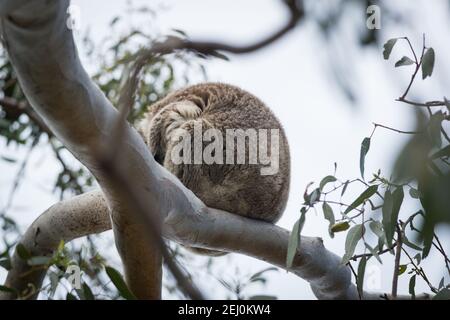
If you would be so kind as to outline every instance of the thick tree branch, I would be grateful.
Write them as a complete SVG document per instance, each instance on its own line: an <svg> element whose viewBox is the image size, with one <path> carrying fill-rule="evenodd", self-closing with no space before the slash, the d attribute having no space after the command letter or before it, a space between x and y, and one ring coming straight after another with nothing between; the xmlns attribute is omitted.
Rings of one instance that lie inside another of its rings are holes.
<svg viewBox="0 0 450 320"><path fill-rule="evenodd" d="M103 195L100 191L94 191L80 195L68 200L55 204L43 213L40 217L36 219L23 236L20 242L33 256L51 256L57 247L61 240L67 242L80 237L95 233L99 233L110 229L111 227L108 208ZM5 286L16 289L20 295L30 289L30 283L32 288L37 288L34 293L28 292L30 298L37 298L38 293L47 270L42 268L33 269L15 252L11 259L11 269L8 273ZM16 296L12 293L0 292L0 299L12 299Z"/></svg>
<svg viewBox="0 0 450 320"><path fill-rule="evenodd" d="M179 213L173 213L178 210L175 206L164 223L164 236L186 245L192 245L244 254L286 269L285 261L289 238L289 231L271 224L246 218L222 211L201 206L196 212L187 212L181 207ZM110 226L107 205L100 191L93 191L59 203L51 207L38 218L27 231L21 242L35 254L42 255L50 255L57 247L61 239L67 241L93 233L97 233L107 230ZM351 282L350 269L340 264L341 258L326 250L320 238L314 238L302 236L301 245L298 249L292 268L287 269L309 282L316 296L320 299L359 299L356 288ZM14 267L8 274L6 285L22 291L28 288L28 282L39 288L47 270L40 269L29 274L30 266L15 254L12 262ZM389 295L378 293L364 293L364 299L390 299ZM12 298L12 294L0 293L0 299ZM429 294L416 295L416 299L428 299ZM409 299L409 296L398 296L397 299ZM24 273L27 277L20 277ZM178 191L183 194L183 190Z"/></svg>
<svg viewBox="0 0 450 320"><path fill-rule="evenodd" d="M103 189L111 211L117 247L123 261L126 279L132 291L139 298L159 298L161 287L161 257L157 249L148 244L142 235L147 231L136 221L133 214L111 185L107 175L96 164L96 153L100 146L107 140L114 122L117 117L117 112L99 89L87 75L79 60L71 31L66 27L68 0L52 1L32 0L1 19L2 37L10 59L17 73L22 89L33 108L45 122L50 129L63 143L94 175ZM146 187L150 173L145 162L154 161L140 136L128 126L126 132L127 142L120 146L121 150L116 162L124 167L127 175L131 178L141 176L136 185L143 194L148 194L148 202L152 201L150 190ZM3 8L10 1L3 1Z"/></svg>

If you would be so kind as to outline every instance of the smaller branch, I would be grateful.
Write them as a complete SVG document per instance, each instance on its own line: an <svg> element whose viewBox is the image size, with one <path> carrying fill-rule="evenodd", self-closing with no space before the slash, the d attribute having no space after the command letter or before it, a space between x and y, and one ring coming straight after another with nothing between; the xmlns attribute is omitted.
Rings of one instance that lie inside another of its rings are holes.
<svg viewBox="0 0 450 320"><path fill-rule="evenodd" d="M438 291L431 283L423 270L423 269L416 264L413 259L407 251L403 247L402 250L408 258L409 259L411 264L414 266L417 275L418 275L423 278L423 279L427 284L432 292L437 293Z"/></svg>
<svg viewBox="0 0 450 320"><path fill-rule="evenodd" d="M433 241L433 244L439 252L443 255L445 262L447 270L450 276L450 260L447 255L440 241L440 240L436 234L434 234L434 238L435 238L438 244L437 246Z"/></svg>
<svg viewBox="0 0 450 320"><path fill-rule="evenodd" d="M414 49L413 48L411 43L408 37L404 37L404 38L407 42L411 50L415 60L416 65L420 63L419 62L416 54Z"/></svg>
<svg viewBox="0 0 450 320"><path fill-rule="evenodd" d="M357 261L357 259L359 259L363 257L369 258L373 256L373 254L371 253L366 253L364 254L355 255L349 260ZM377 252L379 253L376 254L381 255L390 251L396 247L397 243L396 241L390 248L387 248L383 250Z"/></svg>
<svg viewBox="0 0 450 320"><path fill-rule="evenodd" d="M427 107L425 108L434 107L440 107L445 106L445 102L441 101L430 101L423 103L413 101L405 99L404 97L401 97L395 100L396 101L402 102L404 103L415 106L420 107Z"/></svg>
<svg viewBox="0 0 450 320"><path fill-rule="evenodd" d="M423 132L421 131L406 131L400 130L390 127L377 123L373 123L373 125L376 127L374 128L379 127L389 130L399 133L404 134L420 134Z"/></svg>
<svg viewBox="0 0 450 320"><path fill-rule="evenodd" d="M395 261L393 278L392 285L392 291L391 295L393 299L396 299L397 295L398 282L399 270L401 254L402 244L402 234L401 230L397 224L397 231L398 237L396 246L396 250Z"/></svg>

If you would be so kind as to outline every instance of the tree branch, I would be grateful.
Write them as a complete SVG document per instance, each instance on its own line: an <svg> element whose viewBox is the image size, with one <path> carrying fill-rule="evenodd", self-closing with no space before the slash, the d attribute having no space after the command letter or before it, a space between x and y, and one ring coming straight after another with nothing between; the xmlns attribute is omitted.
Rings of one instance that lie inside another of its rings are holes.
<svg viewBox="0 0 450 320"><path fill-rule="evenodd" d="M29 102L40 117L44 119L51 131L94 175L104 191L111 212L117 248L124 264L125 276L129 287L137 297L145 299L159 298L161 290L161 257L156 248L152 247L142 235L148 232L141 224L137 223L129 206L113 187L108 175L103 172L96 162L96 152L107 139L118 112L85 72L79 60L71 31L66 27L68 0L54 1L35 0L30 1L1 19L2 37L10 59L17 73L22 88ZM151 173L147 170L146 162L154 162L146 146L138 134L128 126L126 130L126 143L117 146L122 148L116 162L126 168L126 174L131 179L140 176L136 184L141 193L148 195L147 202L154 200L147 186ZM2 1L3 7L10 1Z"/></svg>
<svg viewBox="0 0 450 320"><path fill-rule="evenodd" d="M314 293L319 299L359 299L356 288L351 282L350 268L341 264L341 258L325 249L320 238L302 236L293 265L290 269L286 268L285 262L289 238L289 231L269 223L250 219L226 212L202 206L189 214L185 209L176 214L177 208L173 208L171 213L166 219L163 226L164 236L185 245L193 245L205 248L240 253L262 260L292 272L310 283ZM61 240L67 241L93 233L102 232L110 228L107 204L100 191L93 191L56 204L43 213L26 232L21 242L34 255L49 255L55 250ZM13 269L9 272L5 285L23 291L31 282L37 289L41 286L46 270L42 269L29 273L31 267L15 254L13 258ZM381 293L366 293L364 299L387 299L391 296ZM186 189L177 191L192 196L191 203L197 203L195 196ZM8 299L12 296L0 291L0 299ZM429 295L424 294L415 298L429 299ZM398 300L411 298L406 295L397 297ZM21 278L21 274L27 274L26 278ZM181 199L175 199L178 203Z"/></svg>

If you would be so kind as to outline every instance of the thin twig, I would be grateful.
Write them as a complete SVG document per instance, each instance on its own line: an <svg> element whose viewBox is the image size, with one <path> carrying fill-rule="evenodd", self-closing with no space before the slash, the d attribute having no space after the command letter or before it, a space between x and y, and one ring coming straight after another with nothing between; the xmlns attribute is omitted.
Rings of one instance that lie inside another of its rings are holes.
<svg viewBox="0 0 450 320"><path fill-rule="evenodd" d="M393 131L398 133L407 134L420 134L423 132L421 131L406 131L400 130L390 127L377 123L373 123L375 127L381 127L385 129Z"/></svg>

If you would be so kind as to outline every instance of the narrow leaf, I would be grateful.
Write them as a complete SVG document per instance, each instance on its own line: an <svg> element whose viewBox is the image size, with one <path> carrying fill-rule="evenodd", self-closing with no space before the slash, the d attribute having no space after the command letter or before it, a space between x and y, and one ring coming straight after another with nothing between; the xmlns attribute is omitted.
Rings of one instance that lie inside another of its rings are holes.
<svg viewBox="0 0 450 320"><path fill-rule="evenodd" d="M387 243L389 247L392 246L392 241L397 223L398 216L403 200L404 196L403 187L398 187L392 194L389 189L386 191L382 210L383 216L383 227L385 231Z"/></svg>
<svg viewBox="0 0 450 320"><path fill-rule="evenodd" d="M407 56L403 56L400 60L395 63L395 67L405 66L409 65L414 64L414 61L408 57Z"/></svg>
<svg viewBox="0 0 450 320"><path fill-rule="evenodd" d="M329 176L324 177L320 183L320 185L319 189L322 191L326 184L331 182L335 182L337 179L333 176L329 175Z"/></svg>
<svg viewBox="0 0 450 320"><path fill-rule="evenodd" d="M324 218L329 221L329 225L328 230L331 238L332 237L333 239L334 235L334 234L331 229L335 223L335 219L333 211L331 207L328 203L324 202L322 206L322 209L324 214Z"/></svg>
<svg viewBox="0 0 450 320"><path fill-rule="evenodd" d="M401 265L400 264L399 269L398 275L400 275L404 273L407 269L407 265Z"/></svg>
<svg viewBox="0 0 450 320"><path fill-rule="evenodd" d="M304 224L305 220L305 212L303 211L298 221L295 223L289 239L288 249L286 261L286 264L288 268L292 267L292 264L297 251L297 249L300 245L300 238L301 240L300 234Z"/></svg>
<svg viewBox="0 0 450 320"><path fill-rule="evenodd" d="M108 276L114 285L118 290L121 296L126 299L129 300L136 300L136 298L132 292L129 289L126 284L121 275L118 271L111 267L105 265L105 269Z"/></svg>
<svg viewBox="0 0 450 320"><path fill-rule="evenodd" d="M363 288L365 271L366 267L366 263L367 261L366 256L363 256L360 260L358 267L357 280L357 290L362 300L363 297Z"/></svg>
<svg viewBox="0 0 450 320"><path fill-rule="evenodd" d="M424 79L427 77L432 75L435 61L435 53L433 48L428 48L430 49L427 49L423 57L422 64L422 78Z"/></svg>
<svg viewBox="0 0 450 320"><path fill-rule="evenodd" d="M365 160L367 154L370 148L370 138L366 137L367 138L364 138L361 144L360 159L360 170L362 179L364 179Z"/></svg>
<svg viewBox="0 0 450 320"><path fill-rule="evenodd" d="M353 255L357 245L359 241L362 237L364 230L364 229L363 225L355 225L349 230L346 238L345 247L345 254L342 260L342 264L347 264Z"/></svg>
<svg viewBox="0 0 450 320"><path fill-rule="evenodd" d="M378 185L373 185L369 187L345 210L344 214L346 214L348 213L359 206L360 205L366 200L368 199L377 192L378 188Z"/></svg>
<svg viewBox="0 0 450 320"><path fill-rule="evenodd" d="M349 229L350 225L349 225L348 221L340 221L342 222L335 223L331 228L331 232L336 233L344 231L348 229Z"/></svg>
<svg viewBox="0 0 450 320"><path fill-rule="evenodd" d="M409 293L412 297L412 299L415 299L415 289L416 279L416 275L414 275L410 278L409 285Z"/></svg>
<svg viewBox="0 0 450 320"><path fill-rule="evenodd" d="M392 38L394 39L389 39L384 45L384 47L383 56L385 60L389 59L391 53L393 48L397 41L397 38Z"/></svg>
<svg viewBox="0 0 450 320"><path fill-rule="evenodd" d="M344 184L341 194L341 198L342 197L347 189L349 182L349 180L347 180Z"/></svg>

